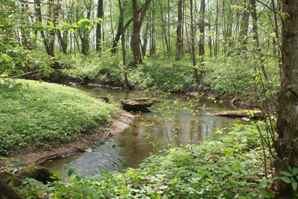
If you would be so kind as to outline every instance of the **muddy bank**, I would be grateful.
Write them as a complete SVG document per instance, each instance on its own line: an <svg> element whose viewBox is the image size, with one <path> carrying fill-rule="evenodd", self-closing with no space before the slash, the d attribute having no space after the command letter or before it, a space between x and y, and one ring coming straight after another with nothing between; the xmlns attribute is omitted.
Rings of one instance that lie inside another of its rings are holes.
<svg viewBox="0 0 298 199"><path fill-rule="evenodd" d="M101 129L97 130L95 133L82 135L77 138L73 141L69 143L65 144L54 145L43 149L27 149L22 151L17 154L13 154L8 157L4 159L0 160L0 174L8 166L14 165L16 162L18 167L24 167L30 165L41 165L47 161L59 159L69 157L81 153L85 152L90 146L94 145L97 141L108 139L108 138L121 133L127 129L134 121L136 118L136 116L122 110L117 118L113 119L111 123L108 127Z"/></svg>

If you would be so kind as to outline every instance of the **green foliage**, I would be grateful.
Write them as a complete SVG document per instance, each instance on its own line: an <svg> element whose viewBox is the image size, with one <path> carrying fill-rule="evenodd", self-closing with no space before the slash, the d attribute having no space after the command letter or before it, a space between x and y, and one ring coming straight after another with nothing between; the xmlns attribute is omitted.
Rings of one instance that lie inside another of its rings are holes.
<svg viewBox="0 0 298 199"><path fill-rule="evenodd" d="M122 77L121 79L122 72L120 66L120 61L118 57L105 56L101 57L93 54L87 57L79 55L75 55L63 56L57 58L67 65L72 66L62 71L64 74L71 77L76 78L83 80L90 80L102 83L108 83L121 85Z"/></svg>
<svg viewBox="0 0 298 199"><path fill-rule="evenodd" d="M270 198L273 196L266 191L269 182L263 178L261 155L260 145L258 137L258 132L255 126L239 126L234 127L228 135L219 131L214 139L205 142L201 145L192 145L181 148L174 148L161 154L149 158L142 164L140 169L130 169L124 173L106 173L98 178L82 178L75 176L71 176L68 182L58 182L49 190L51 198L59 199L60 198L155 198L153 199L166 198L196 199L217 198L227 199L234 198L248 199L263 198Z"/></svg>
<svg viewBox="0 0 298 199"><path fill-rule="evenodd" d="M298 168L296 167L289 167L287 171L282 171L279 177L276 178L282 181L287 184L290 184L294 192L297 192L298 190Z"/></svg>
<svg viewBox="0 0 298 199"><path fill-rule="evenodd" d="M82 133L89 132L99 127L112 117L111 115L114 110L113 106L104 103L97 99L90 97L85 93L76 89L58 85L33 81L17 80L15 82L0 80L0 98L1 102L0 109L0 153L3 154L13 149L15 150L34 145L37 146L57 142L63 142L68 141Z"/></svg>
<svg viewBox="0 0 298 199"><path fill-rule="evenodd" d="M178 61L164 60L165 59L160 60L148 59L143 65L139 65L137 69L133 69L130 73L130 78L134 81L136 85L146 88L156 88L165 91L175 92L189 89L193 85L192 70L191 64L185 61L181 61L177 62Z"/></svg>
<svg viewBox="0 0 298 199"><path fill-rule="evenodd" d="M224 56L216 59L212 58L208 59L206 63L208 70L205 76L205 82L212 90L220 93L233 94L245 96L250 95L257 95L256 91L265 87L267 91L274 92L278 90L278 84L279 80L278 67L277 68L278 63L276 59L272 58L265 59L261 61L259 57L252 53L251 54L241 55L235 55L228 57ZM261 65L264 65L266 73L269 78L265 83L262 79L264 79L261 69ZM263 89L261 94L264 94Z"/></svg>

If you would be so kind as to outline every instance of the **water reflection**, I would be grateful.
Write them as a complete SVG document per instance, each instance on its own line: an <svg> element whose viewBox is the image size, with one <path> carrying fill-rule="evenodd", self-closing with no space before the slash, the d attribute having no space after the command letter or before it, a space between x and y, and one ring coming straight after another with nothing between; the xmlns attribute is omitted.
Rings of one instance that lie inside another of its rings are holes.
<svg viewBox="0 0 298 199"><path fill-rule="evenodd" d="M101 170L117 170L129 167L137 167L146 157L170 146L178 146L182 145L200 143L214 132L218 128L222 128L230 126L235 121L227 119L211 116L207 111L218 111L224 108L217 105L204 102L191 102L174 98L163 99L163 102L155 106L152 113L141 115L133 125L123 133L104 143L100 143L93 147L92 151L87 152L77 157L67 160L55 161L47 166L61 173L66 173L68 168L73 168L79 174L83 176L92 176L100 173ZM111 95L115 102L124 97L130 98L133 94L113 93ZM97 96L106 95L106 91L102 93L98 91L92 91L92 94Z"/></svg>

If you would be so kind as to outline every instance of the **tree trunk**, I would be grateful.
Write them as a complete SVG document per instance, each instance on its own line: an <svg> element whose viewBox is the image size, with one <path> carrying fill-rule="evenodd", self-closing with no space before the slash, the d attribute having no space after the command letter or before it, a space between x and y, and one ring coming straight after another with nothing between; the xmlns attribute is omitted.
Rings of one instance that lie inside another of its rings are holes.
<svg viewBox="0 0 298 199"><path fill-rule="evenodd" d="M244 0L243 3L243 9L241 18L240 29L239 37L240 41L240 49L244 50L248 49L246 48L248 35L249 22L249 18L248 5L247 0Z"/></svg>
<svg viewBox="0 0 298 199"><path fill-rule="evenodd" d="M277 171L277 175L281 175L281 171L285 171L289 168L298 168L298 117L298 51L298 0L289 0L285 1L282 1L282 12L286 14L283 22L282 47L282 63L281 67L282 71L281 82L281 88L279 96L279 105L277 127L278 136L276 144L277 159L275 163ZM289 199L295 198L294 194L295 194L290 184L279 183L279 192L278 199Z"/></svg>
<svg viewBox="0 0 298 199"><path fill-rule="evenodd" d="M200 11L200 26L199 31L200 31L199 48L199 55L201 59L205 54L205 18L206 4L205 0L201 0Z"/></svg>
<svg viewBox="0 0 298 199"><path fill-rule="evenodd" d="M215 34L216 35L214 48L214 56L216 57L218 56L219 48L219 0L217 0L216 3L216 15Z"/></svg>
<svg viewBox="0 0 298 199"><path fill-rule="evenodd" d="M155 1L152 1L152 7L150 15L150 56L154 56L156 53L156 35L155 18Z"/></svg>
<svg viewBox="0 0 298 199"><path fill-rule="evenodd" d="M133 64L136 65L141 64L142 62L141 43L141 41L140 34L144 18L146 14L147 9L148 9L150 4L152 0L146 0L143 6L140 8L138 4L137 0L132 0L133 14L133 28L131 41L131 45L133 56Z"/></svg>
<svg viewBox="0 0 298 199"><path fill-rule="evenodd" d="M64 32L58 31L57 34L59 43L61 47L62 52L65 54L67 54L68 42L68 35L69 35L68 31L62 31Z"/></svg>
<svg viewBox="0 0 298 199"><path fill-rule="evenodd" d="M176 60L180 60L182 58L183 54L183 4L184 0L178 0L178 15L177 30L176 35L177 33L176 40Z"/></svg>
<svg viewBox="0 0 298 199"><path fill-rule="evenodd" d="M142 56L145 57L146 55L147 49L148 39L149 25L149 20L146 24L145 31L144 29L143 35L143 39L142 52Z"/></svg>
<svg viewBox="0 0 298 199"><path fill-rule="evenodd" d="M101 54L102 48L102 22L100 22L97 24L96 31L96 51L100 53L98 54ZM97 9L97 18L103 19L104 15L104 9L103 0L98 0Z"/></svg>
<svg viewBox="0 0 298 199"><path fill-rule="evenodd" d="M89 54L90 48L90 30L84 27L79 31L79 35L81 40L81 50L82 54L87 55ZM86 18L89 20L91 20L91 14L92 4L91 1L89 5L85 4L87 5L85 5L87 10L86 12L87 12Z"/></svg>
<svg viewBox="0 0 298 199"><path fill-rule="evenodd" d="M53 29L51 34L46 34L46 32L41 28L40 32L42 37L45 48L47 53L50 57L55 57L54 50L55 35L53 35ZM41 7L41 1L39 0L34 0L34 4L35 14L39 26L42 27L43 24L42 14ZM50 19L52 16L53 8L53 4L52 0L49 3L48 9L49 9L49 16L48 25L50 21Z"/></svg>
<svg viewBox="0 0 298 199"><path fill-rule="evenodd" d="M197 85L199 84L199 77L198 70L196 66L196 55L195 40L196 30L194 20L194 16L193 11L194 7L193 4L193 0L190 0L190 10L191 26L191 53L192 57L193 71L193 76L194 80Z"/></svg>

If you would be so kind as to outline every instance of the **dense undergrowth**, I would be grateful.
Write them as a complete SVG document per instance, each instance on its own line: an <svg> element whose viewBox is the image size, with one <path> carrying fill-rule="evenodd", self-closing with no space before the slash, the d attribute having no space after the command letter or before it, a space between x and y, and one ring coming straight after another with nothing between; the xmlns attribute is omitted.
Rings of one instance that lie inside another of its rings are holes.
<svg viewBox="0 0 298 199"><path fill-rule="evenodd" d="M154 57L145 59L143 64L136 66L129 66L125 67L121 65L121 59L117 56L104 55L100 57L93 55L88 56L76 55L59 55L55 60L68 66L58 71L65 77L70 77L70 79L76 79L82 82L93 82L117 86L124 86L124 73L127 73L129 81L135 88L148 89L156 89L171 92L182 92L194 90L196 87L193 78L193 67L187 56L183 59L176 62L174 58ZM263 92L261 89L265 89L274 93L278 90L279 75L278 66L278 59L273 57L265 58L256 57L255 53L246 55L238 54L228 56L210 57L205 59L204 66L198 66L198 70L202 78L201 83L203 87L220 94L227 94L243 96L256 96L258 91ZM267 81L264 81L261 66L265 68L267 77ZM46 70L42 67L43 74L50 76L53 70ZM44 60L39 63L42 66L47 65Z"/></svg>
<svg viewBox="0 0 298 199"><path fill-rule="evenodd" d="M257 129L254 125L245 126L237 125L227 134L220 131L211 139L200 145L191 145L180 148L173 148L158 155L153 156L149 158L141 165L139 169L130 169L123 173L104 173L100 178L83 178L73 175L70 178L68 182L59 182L46 186L30 180L25 183L21 191L28 198L37 198L47 195L54 199L71 198L109 199L114 198L149 198L160 199L158 198L205 199L219 198L226 199L236 198L243 199L271 198L273 194L266 191L270 182L264 176L262 165L262 151Z"/></svg>
<svg viewBox="0 0 298 199"><path fill-rule="evenodd" d="M29 72L28 78L52 79L51 76L60 75L61 80L76 80L84 83L93 82L117 86L124 86L124 74L127 73L129 81L134 87L146 89L149 88L172 92L181 92L193 90L195 86L193 78L193 67L188 56L178 62L174 58L162 57L147 57L142 65L124 67L120 56L116 55L104 54L100 57L95 54L85 56L78 54L71 54L67 55L59 54L54 58L48 58L43 52L31 51L30 53L24 50L15 49L8 58L2 57L2 62L8 64L5 74L9 76L17 76ZM261 57L257 54L251 53L245 54L232 54L228 56L209 57L204 59L204 66L197 66L202 79L201 83L207 88L218 93L244 95L242 96L257 95L256 91L265 84L265 88L275 93L278 89L279 76L278 63L278 58L272 57ZM266 69L267 81L260 81L263 79L262 66Z"/></svg>
<svg viewBox="0 0 298 199"><path fill-rule="evenodd" d="M102 102L98 99L91 97L82 91L72 88L60 85L26 80L18 80L14 81L7 79L0 81L0 135L0 154L4 154L12 150L17 150L25 147L45 145L55 142L65 142L70 140L81 133L90 132L103 124L110 119L115 108L111 105Z"/></svg>

